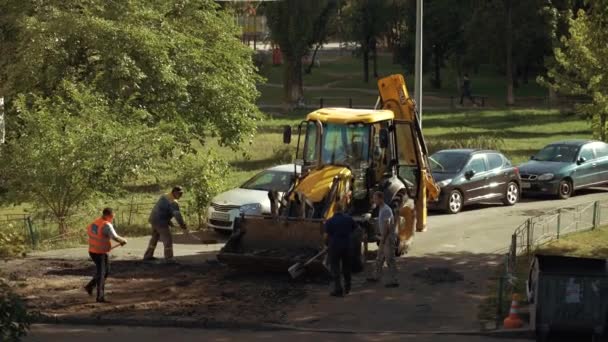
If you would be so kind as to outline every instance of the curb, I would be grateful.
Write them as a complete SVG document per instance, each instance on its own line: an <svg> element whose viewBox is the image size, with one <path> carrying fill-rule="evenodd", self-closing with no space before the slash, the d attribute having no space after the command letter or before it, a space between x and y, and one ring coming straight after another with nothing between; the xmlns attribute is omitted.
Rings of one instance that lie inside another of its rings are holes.
<svg viewBox="0 0 608 342"><path fill-rule="evenodd" d="M534 332L528 329L498 330L483 331L471 330L439 330L435 331L431 330L426 331L406 330L360 330L316 328L307 328L284 324L241 322L226 322L207 319L168 319L164 320L156 319L122 319L97 317L95 318L71 316L64 316L39 314L31 323L40 324L79 325L114 326L165 327L198 329L222 329L241 330L264 331L291 331L321 333L332 334L359 334L374 335L378 334L393 335L450 335L473 336L483 336L501 338L515 338L530 337L534 336Z"/></svg>

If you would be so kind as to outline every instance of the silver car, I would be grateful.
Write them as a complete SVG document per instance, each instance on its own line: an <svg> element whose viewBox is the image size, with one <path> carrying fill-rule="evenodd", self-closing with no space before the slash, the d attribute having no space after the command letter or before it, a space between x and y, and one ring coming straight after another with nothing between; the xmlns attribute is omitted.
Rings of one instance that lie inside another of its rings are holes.
<svg viewBox="0 0 608 342"><path fill-rule="evenodd" d="M294 179L294 167L297 174L300 174L300 166L294 166L294 164L286 164L269 168L257 174L239 187L220 194L214 197L211 204L208 209L207 222L207 226L216 230L229 231L233 229L234 219L242 213L250 215L270 215L270 202L268 195L268 190L275 190L279 192L279 196L282 196L284 192L288 191Z"/></svg>

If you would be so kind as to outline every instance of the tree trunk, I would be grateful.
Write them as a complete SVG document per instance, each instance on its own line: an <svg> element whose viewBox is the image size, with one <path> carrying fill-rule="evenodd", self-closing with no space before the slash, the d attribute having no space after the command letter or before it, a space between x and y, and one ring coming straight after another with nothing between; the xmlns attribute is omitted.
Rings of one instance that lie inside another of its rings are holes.
<svg viewBox="0 0 608 342"><path fill-rule="evenodd" d="M514 96L513 81L513 68L512 45L512 0L505 0L506 8L506 28L505 32L506 52L506 71L507 93L506 104L510 106L515 104Z"/></svg>
<svg viewBox="0 0 608 342"><path fill-rule="evenodd" d="M373 38L372 41L373 62L373 70L374 78L378 78L377 59L377 45L376 38Z"/></svg>
<svg viewBox="0 0 608 342"><path fill-rule="evenodd" d="M369 47L367 46L363 47L362 46L363 58L363 66L364 78L364 82L367 83L369 82Z"/></svg>
<svg viewBox="0 0 608 342"><path fill-rule="evenodd" d="M311 74L312 68L314 67L314 63L316 58L317 53L322 44L320 43L316 45L316 46L313 53L312 58L309 64L305 70L306 75L307 74Z"/></svg>
<svg viewBox="0 0 608 342"><path fill-rule="evenodd" d="M436 90L441 88L441 56L438 52L436 47L435 49L434 56L434 68L435 66L434 75L433 86Z"/></svg>
<svg viewBox="0 0 608 342"><path fill-rule="evenodd" d="M303 98L302 79L302 56L290 56L286 58L285 69L284 85L285 97L285 102L289 104L297 104L300 99Z"/></svg>

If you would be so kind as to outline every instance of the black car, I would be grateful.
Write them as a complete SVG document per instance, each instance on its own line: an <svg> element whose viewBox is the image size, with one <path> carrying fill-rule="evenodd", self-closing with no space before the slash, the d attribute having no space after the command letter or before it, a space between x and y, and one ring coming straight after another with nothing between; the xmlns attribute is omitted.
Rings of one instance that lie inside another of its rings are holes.
<svg viewBox="0 0 608 342"><path fill-rule="evenodd" d="M600 141L584 140L570 140L552 143L546 146L535 155L531 157L530 161L519 166L521 173L523 194L546 194L555 195L563 199L570 197L575 190L602 184L608 182L608 144Z"/></svg>
<svg viewBox="0 0 608 342"><path fill-rule="evenodd" d="M509 160L502 154L496 151L488 150L459 149L445 150L437 152L430 157L432 174L441 189L439 200L435 202L429 202L429 209L440 209L453 214L458 213L464 205L480 202L486 202L494 200L501 200L506 205L514 205L520 198L520 178L518 168L513 166Z"/></svg>

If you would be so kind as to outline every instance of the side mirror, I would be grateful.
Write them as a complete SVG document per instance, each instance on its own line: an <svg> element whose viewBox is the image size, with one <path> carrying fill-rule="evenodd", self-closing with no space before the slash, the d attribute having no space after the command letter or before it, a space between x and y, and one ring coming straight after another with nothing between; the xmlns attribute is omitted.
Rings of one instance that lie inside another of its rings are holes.
<svg viewBox="0 0 608 342"><path fill-rule="evenodd" d="M581 157L577 160L577 164L580 165L586 162L587 161L586 158L582 157Z"/></svg>
<svg viewBox="0 0 608 342"><path fill-rule="evenodd" d="M382 128L379 133L379 143L381 148L387 148L389 144L389 134L388 129L384 128Z"/></svg>
<svg viewBox="0 0 608 342"><path fill-rule="evenodd" d="M466 172L465 173L465 177L468 181L469 180L475 175L475 171L471 170L470 170Z"/></svg>
<svg viewBox="0 0 608 342"><path fill-rule="evenodd" d="M283 143L286 144L290 144L291 142L292 131L291 126L287 125L285 127L284 125L283 138Z"/></svg>

